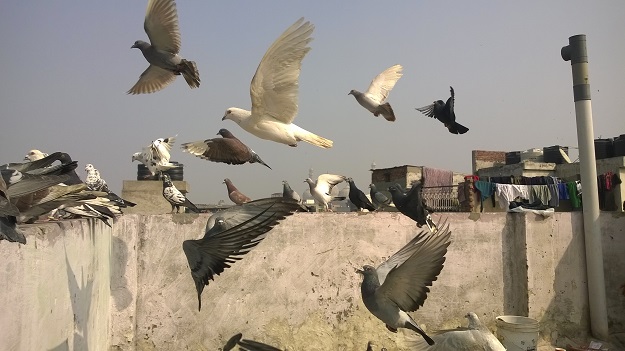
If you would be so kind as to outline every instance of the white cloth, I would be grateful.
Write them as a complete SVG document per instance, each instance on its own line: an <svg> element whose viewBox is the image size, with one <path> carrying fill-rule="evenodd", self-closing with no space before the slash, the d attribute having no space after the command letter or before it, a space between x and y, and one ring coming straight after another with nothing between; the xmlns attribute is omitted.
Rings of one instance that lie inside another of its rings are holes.
<svg viewBox="0 0 625 351"><path fill-rule="evenodd" d="M518 197L529 200L529 193L527 185L503 184L496 183L496 187L495 194L499 203L500 207L503 209L507 209L511 201L513 201Z"/></svg>

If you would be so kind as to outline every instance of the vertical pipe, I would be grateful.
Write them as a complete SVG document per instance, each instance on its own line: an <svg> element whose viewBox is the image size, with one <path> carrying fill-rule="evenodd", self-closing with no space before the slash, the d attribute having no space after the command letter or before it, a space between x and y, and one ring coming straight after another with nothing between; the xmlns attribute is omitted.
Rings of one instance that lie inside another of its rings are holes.
<svg viewBox="0 0 625 351"><path fill-rule="evenodd" d="M571 61L573 82L573 88L576 118L580 165L580 172L583 195L583 216L589 302L591 331L593 336L602 340L608 340L608 327L602 247L602 237L600 227L597 176L594 143L590 89L588 74L588 62L585 35L577 35L569 38L569 45L562 48L561 52L562 58L566 61Z"/></svg>

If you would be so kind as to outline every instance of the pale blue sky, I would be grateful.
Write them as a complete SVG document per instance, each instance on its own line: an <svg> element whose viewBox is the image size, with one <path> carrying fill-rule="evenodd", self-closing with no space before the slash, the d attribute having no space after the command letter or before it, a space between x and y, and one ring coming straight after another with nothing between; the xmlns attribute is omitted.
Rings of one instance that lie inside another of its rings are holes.
<svg viewBox="0 0 625 351"><path fill-rule="evenodd" d="M372 161L380 168L409 164L471 172L471 149L516 151L554 145L577 146L570 63L561 60L560 50L572 35L587 34L595 136L612 137L625 133L625 36L625 1L398 1L386 8L378 1L178 1L183 57L197 62L203 84L192 91L181 78L162 91L150 95L132 96L125 94L148 65L139 50L129 48L138 39L147 40L142 24L147 1L52 1L4 0L0 5L0 117L0 163L18 161L33 147L45 152L66 151L79 163L78 174L84 178L84 164L94 163L114 191L121 193L122 180L136 178L137 163L131 163L131 155L156 138L179 134L171 159L183 163L192 202L206 203L228 198L222 180L228 176L240 190L255 199L281 191L281 180L288 180L298 193L307 188L303 182L312 166L316 175L327 172L352 176L360 188L367 193ZM258 139L231 122L220 119L231 105L250 109L249 83L267 47L290 25L302 16L315 25L311 51L304 60L300 81L299 112L295 124L334 141L333 149L325 150L303 143L296 148ZM236 166L208 162L180 151L180 143L211 138L224 126L255 150L274 170L256 164ZM371 115L346 94L352 89L365 90L373 77L386 68L397 63L404 65L404 74L388 97L398 118L394 124ZM456 92L456 119L471 129L463 136L450 135L441 123L413 110L437 99L447 100L451 84Z"/></svg>

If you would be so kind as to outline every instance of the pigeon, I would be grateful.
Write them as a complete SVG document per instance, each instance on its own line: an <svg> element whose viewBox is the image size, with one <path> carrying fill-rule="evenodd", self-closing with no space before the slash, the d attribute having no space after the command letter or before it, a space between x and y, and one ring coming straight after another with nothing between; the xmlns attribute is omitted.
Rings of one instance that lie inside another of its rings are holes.
<svg viewBox="0 0 625 351"><path fill-rule="evenodd" d="M197 88L200 84L199 73L195 62L184 59L178 55L180 50L181 42L176 5L174 0L149 0L147 7L144 24L144 29L150 40L150 43L140 40L136 41L131 48L139 48L150 65L141 75L138 81L127 93L132 94L141 94L157 92L169 85L174 80L176 75L182 75L190 88Z"/></svg>
<svg viewBox="0 0 625 351"><path fill-rule="evenodd" d="M33 175L10 169L4 169L0 171L7 188L6 195L14 200L19 197L25 196L63 182L70 178L66 175Z"/></svg>
<svg viewBox="0 0 625 351"><path fill-rule="evenodd" d="M300 195L291 188L289 184L286 180L282 180L283 188L283 197L293 199L299 203L301 203L301 199Z"/></svg>
<svg viewBox="0 0 625 351"><path fill-rule="evenodd" d="M42 159L50 155L46 154L48 153L44 153L39 150L35 149L31 150L30 150L24 158L24 160L30 161L34 161Z"/></svg>
<svg viewBox="0 0 625 351"><path fill-rule="evenodd" d="M132 161L137 160L145 165L153 176L160 172L179 167L179 166L170 162L170 151L176 138L175 136L173 137L157 139L141 150L143 151L134 153L132 157Z"/></svg>
<svg viewBox="0 0 625 351"><path fill-rule="evenodd" d="M456 118L454 110L454 104L455 96L453 87L450 86L451 97L445 103L441 100L434 101L432 104L416 109L427 116L435 118L442 122L448 129L451 134L464 134L470 129L456 122Z"/></svg>
<svg viewBox="0 0 625 351"><path fill-rule="evenodd" d="M422 340L415 341L411 348L412 349L424 351L445 351L449 350L460 351L471 351L475 350L490 351L505 351L506 349L493 333L481 322L475 313L471 312L464 316L468 319L468 327L442 331L432 337L436 344L430 346L424 345Z"/></svg>
<svg viewBox="0 0 625 351"><path fill-rule="evenodd" d="M192 202L188 200L184 194L178 190L172 182L168 174L162 174L163 189L162 194L165 199L170 203L172 208L170 213L173 213L175 207L176 213L180 213L179 212L180 205L190 209L192 211L198 213L200 212L198 208Z"/></svg>
<svg viewBox="0 0 625 351"><path fill-rule="evenodd" d="M396 119L394 112L390 104L385 101L398 80L402 77L402 71L403 67L400 65L394 65L385 70L373 79L365 94L357 90L351 90L348 95L353 95L359 104L372 113L377 118L380 114L388 121L394 122Z"/></svg>
<svg viewBox="0 0 625 351"><path fill-rule="evenodd" d="M431 232L435 232L437 229L436 225L431 218L430 213L434 211L426 205L426 203L421 194L422 190L422 182L415 182L408 192L404 192L400 185L396 184L389 187L388 190L391 194L394 205L403 214L414 220L419 228L424 225L427 225Z"/></svg>
<svg viewBox="0 0 625 351"><path fill-rule="evenodd" d="M281 351L281 350L270 345L255 341L246 339L242 339L242 334L238 333L231 337L227 342L222 349L224 351L231 351L235 346L239 345L239 350L246 351Z"/></svg>
<svg viewBox="0 0 625 351"><path fill-rule="evenodd" d="M364 276L361 285L361 295L366 308L375 316L386 324L387 329L396 333L398 328L408 328L420 334L430 346L435 343L407 313L415 311L424 304L432 282L436 280L443 267L451 233L448 226L444 223L438 233L430 234L426 231L421 231L401 249L376 268L366 264L362 270L356 271Z"/></svg>
<svg viewBox="0 0 625 351"><path fill-rule="evenodd" d="M105 180L101 178L98 170L91 164L88 164L84 167L87 174L85 181L89 190L96 191L100 191L108 193L110 192Z"/></svg>
<svg viewBox="0 0 625 351"><path fill-rule="evenodd" d="M283 219L293 214L300 206L293 200L279 197L256 200L215 213L208 219L204 236L198 240L185 240L182 246L187 259L196 288L198 300L198 310L201 310L201 297L204 287L208 285L210 280L214 280L214 275L219 275L263 240L266 234Z"/></svg>
<svg viewBox="0 0 625 351"><path fill-rule="evenodd" d="M311 178L307 178L304 182L308 183L310 190L310 192L318 206L322 206L326 211L330 211L329 203L334 200L343 200L345 197L335 197L331 196L331 192L333 187L338 184L346 180L346 177L341 175L326 174L320 174L315 182Z"/></svg>
<svg viewBox="0 0 625 351"><path fill-rule="evenodd" d="M369 186L370 190L370 194L371 200L374 206L377 210L390 206L391 202L391 200L385 195L377 190L377 188L374 184L370 184Z"/></svg>
<svg viewBox="0 0 625 351"><path fill-rule="evenodd" d="M181 144L183 150L203 159L215 162L219 162L236 165L247 163L259 163L271 169L254 151L239 140L228 130L223 128L216 134L222 136L222 138L216 138Z"/></svg>
<svg viewBox="0 0 625 351"><path fill-rule="evenodd" d="M360 212L363 208L369 211L375 211L375 208L371 202L361 190L357 188L352 178L347 178L349 185L349 198L353 205L357 207Z"/></svg>
<svg viewBox="0 0 625 351"><path fill-rule="evenodd" d="M18 209L15 205L11 203L9 196L6 194L7 190L7 187L3 177L0 177L0 240L6 240L10 242L16 242L26 244L26 239L22 232L17 227L17 217L20 214Z"/></svg>
<svg viewBox="0 0 625 351"><path fill-rule="evenodd" d="M298 82L303 58L311 48L307 44L313 39L309 36L313 33L314 26L300 18L281 35L269 48L262 59L251 82L250 91L252 103L251 111L233 107L227 109L222 120L232 120L248 132L260 138L296 147L298 141L304 141L322 148L332 148L332 141L314 134L292 123L298 113Z"/></svg>
<svg viewBox="0 0 625 351"><path fill-rule="evenodd" d="M239 191L230 180L231 179L226 178L222 183L226 184L228 195L231 201L235 203L237 205L241 205L243 204L251 201L251 199Z"/></svg>

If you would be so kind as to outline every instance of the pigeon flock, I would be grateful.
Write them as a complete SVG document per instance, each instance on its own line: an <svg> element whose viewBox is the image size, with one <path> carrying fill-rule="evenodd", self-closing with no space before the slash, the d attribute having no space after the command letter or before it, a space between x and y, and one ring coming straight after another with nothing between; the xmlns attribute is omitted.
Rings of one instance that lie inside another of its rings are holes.
<svg viewBox="0 0 625 351"><path fill-rule="evenodd" d="M326 211L332 211L331 202L345 198L332 195L333 187L343 182L349 183L349 200L360 211L379 211L393 206L404 215L415 221L419 229L425 224L429 230L419 230L413 239L377 267L366 265L358 273L362 274L361 294L365 307L393 333L403 327L419 334L428 345L458 343L438 336L429 337L409 314L424 305L430 287L442 270L451 236L450 224L436 225L430 215L432 211L421 195L422 181L405 190L398 183L389 187L390 199L370 183L369 197L357 187L352 178L343 175L321 174L315 179L305 179L316 205ZM110 226L126 207L136 206L112 192L93 164L85 164L85 182L74 172L78 164L66 153L56 152L49 155L38 150L30 150L22 162L0 165L0 239L26 244L26 239L17 224L37 221L82 217L95 218ZM221 121L231 120L247 132L259 138L295 147L302 141L327 150L334 142L304 129L293 123L298 111L299 77L303 59L309 51L314 25L300 18L276 39L262 57L250 84L251 111L233 107L227 109ZM223 182L226 186L228 197L236 205L209 216L203 238L196 240L185 240L182 245L197 292L198 310L202 308L202 292L208 284L262 241L268 232L287 217L298 211L306 211L299 196L284 179L282 197L250 199L227 178ZM180 57L181 39L175 0L149 0L143 25L150 42L138 40L131 47L140 49L149 65L127 93L132 95L158 92L174 81L177 75L182 75L190 88L199 88L200 78L197 63ZM182 207L194 212L201 212L173 183L167 172L179 166L170 162L172 148L178 136L155 139L132 155L131 161L139 161L155 176L162 180L162 195L171 205L171 213L178 213ZM257 163L271 169L257 154L227 129L221 128L217 133L220 137L181 144L182 150L205 160L233 165ZM395 122L397 118L387 98L402 75L403 66L397 64L390 67L374 78L364 93L357 90L350 91L358 103L374 115ZM465 134L469 129L456 122L454 107L454 91L451 87L451 96L446 103L440 100L417 110L440 121L454 134ZM238 345L241 350L279 350L275 347L242 338L240 333L231 338L223 349L228 351ZM484 333L484 328L474 314L469 314L469 331ZM493 342L482 334L469 336L485 344Z"/></svg>

